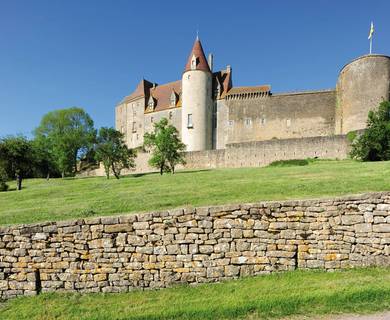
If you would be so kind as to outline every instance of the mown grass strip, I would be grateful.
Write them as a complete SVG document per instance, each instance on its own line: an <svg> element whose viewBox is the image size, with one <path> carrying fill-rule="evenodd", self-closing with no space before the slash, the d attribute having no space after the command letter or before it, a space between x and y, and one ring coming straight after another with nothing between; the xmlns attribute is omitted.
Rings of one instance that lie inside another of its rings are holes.
<svg viewBox="0 0 390 320"><path fill-rule="evenodd" d="M390 268L369 268L367 269L354 269L331 273L319 271L299 271L247 278L223 283L200 285L196 287L182 286L169 289L142 291L118 294L72 294L50 293L34 297L26 297L7 301L0 309L0 319L19 320L27 319L32 320L70 320L77 319L84 320L105 319L109 320L142 319L261 319L276 319L289 316L349 313L372 313L390 309Z"/></svg>

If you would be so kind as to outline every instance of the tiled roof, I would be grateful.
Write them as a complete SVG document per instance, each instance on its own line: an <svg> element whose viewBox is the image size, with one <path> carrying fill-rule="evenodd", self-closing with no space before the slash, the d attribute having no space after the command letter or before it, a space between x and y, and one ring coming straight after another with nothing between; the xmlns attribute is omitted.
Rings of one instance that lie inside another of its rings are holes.
<svg viewBox="0 0 390 320"><path fill-rule="evenodd" d="M270 92L271 90L271 86L269 85L263 85L261 86L256 86L238 87L234 87L229 90L228 94L236 94L249 93L266 92Z"/></svg>
<svg viewBox="0 0 390 320"><path fill-rule="evenodd" d="M232 87L232 73L230 67L229 67L225 70L223 70L216 72L213 73L213 78L214 80L213 85L216 86L219 84L221 88L220 87L220 92L218 97L215 98L220 99L222 99L228 92Z"/></svg>
<svg viewBox="0 0 390 320"><path fill-rule="evenodd" d="M155 106L153 111L149 111L147 105L145 112L153 112L160 111L171 108L177 107L181 105L181 101L179 101L179 96L180 98L182 88L181 87L181 80L176 81L172 82L162 85L156 85L155 87L150 89L149 93L155 100ZM171 106L170 98L173 90L177 97L177 101L175 106Z"/></svg>
<svg viewBox="0 0 390 320"><path fill-rule="evenodd" d="M144 79L142 79L138 84L134 92L124 98L122 102L127 102L133 100L137 98L140 98L145 96L149 90L149 89L153 87L153 83L150 82Z"/></svg>
<svg viewBox="0 0 390 320"><path fill-rule="evenodd" d="M197 60L196 67L196 70L200 70L204 71L211 72L206 58L200 41L198 37L194 43L193 47L187 61L184 72L192 70L191 65L192 59L194 55Z"/></svg>

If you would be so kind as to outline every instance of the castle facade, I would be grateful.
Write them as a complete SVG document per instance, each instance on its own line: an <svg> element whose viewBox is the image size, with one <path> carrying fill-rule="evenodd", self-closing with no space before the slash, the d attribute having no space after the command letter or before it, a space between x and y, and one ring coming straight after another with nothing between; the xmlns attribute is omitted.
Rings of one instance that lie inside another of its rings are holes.
<svg viewBox="0 0 390 320"><path fill-rule="evenodd" d="M187 151L201 151L217 149L225 149L237 144L290 139L302 139L314 137L331 137L366 128L367 112L377 107L382 100L389 100L390 82L390 56L372 54L359 57L345 66L341 71L334 89L315 91L272 94L270 85L243 87L233 87L232 68L228 65L225 70L213 71L213 58L210 54L207 60L199 38L197 38L189 55L181 80L160 85L143 79L134 92L124 98L116 107L116 129L124 133L126 142L129 147L134 148L142 146L144 133L152 131L154 123L165 117L179 130L182 140L187 146Z"/></svg>

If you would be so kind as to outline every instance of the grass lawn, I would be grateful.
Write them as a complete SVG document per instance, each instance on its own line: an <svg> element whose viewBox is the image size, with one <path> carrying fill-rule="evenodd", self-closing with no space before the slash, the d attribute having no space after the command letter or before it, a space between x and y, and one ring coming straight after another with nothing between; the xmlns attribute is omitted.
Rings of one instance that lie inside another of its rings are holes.
<svg viewBox="0 0 390 320"><path fill-rule="evenodd" d="M314 315L348 313L371 313L390 309L390 268L370 268L368 269L353 269L332 273L320 271L298 271L247 278L223 283L202 285L195 287L183 286L155 291L137 291L120 294L68 294L60 293L44 294L34 297L17 298L0 305L0 319L14 320L34 320L111 319L149 319L259 319L278 318L296 315Z"/></svg>
<svg viewBox="0 0 390 320"><path fill-rule="evenodd" d="M132 212L159 210L190 205L194 206L299 198L310 198L361 192L390 190L390 162L378 162L364 163L347 160L343 161L329 161L314 161L306 166L251 168L190 171L180 171L173 175L160 176L159 174L132 175L124 177L119 180L113 179L108 180L103 177L46 180L38 179L24 180L24 190L0 193L0 225L44 221L63 220L81 217L120 214ZM15 186L13 181L11 188Z"/></svg>

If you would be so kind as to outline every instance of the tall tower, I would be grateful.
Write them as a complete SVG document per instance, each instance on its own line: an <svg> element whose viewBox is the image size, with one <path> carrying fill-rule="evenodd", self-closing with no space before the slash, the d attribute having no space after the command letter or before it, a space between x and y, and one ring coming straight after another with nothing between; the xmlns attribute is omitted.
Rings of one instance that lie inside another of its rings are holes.
<svg viewBox="0 0 390 320"><path fill-rule="evenodd" d="M212 97L212 74L204 53L201 43L197 36L190 54L182 77L182 140L187 146L187 151L198 151L211 149L212 145L212 108L213 104Z"/></svg>
<svg viewBox="0 0 390 320"><path fill-rule="evenodd" d="M390 56L375 54L371 54L357 58L348 64L341 70L336 87L337 97L336 122L336 134L346 134L351 131L365 129L367 124L368 111L377 109L379 103L385 100L389 100L390 82Z"/></svg>

